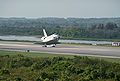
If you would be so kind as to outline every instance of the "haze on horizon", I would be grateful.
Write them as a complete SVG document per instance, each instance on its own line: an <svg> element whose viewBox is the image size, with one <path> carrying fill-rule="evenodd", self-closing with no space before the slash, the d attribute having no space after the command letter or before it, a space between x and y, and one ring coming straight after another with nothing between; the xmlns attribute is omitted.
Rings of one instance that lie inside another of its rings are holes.
<svg viewBox="0 0 120 81"><path fill-rule="evenodd" d="M93 18L98 17L96 18L107 17L120 17L120 0L0 0L0 17L25 17L30 18L47 17L66 17L70 17L87 18Z"/></svg>

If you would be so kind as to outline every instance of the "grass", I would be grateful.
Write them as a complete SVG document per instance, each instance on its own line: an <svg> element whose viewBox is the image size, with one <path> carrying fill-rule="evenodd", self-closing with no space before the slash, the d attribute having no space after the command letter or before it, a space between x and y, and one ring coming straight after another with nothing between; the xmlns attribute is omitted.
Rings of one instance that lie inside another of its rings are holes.
<svg viewBox="0 0 120 81"><path fill-rule="evenodd" d="M35 41L24 40L6 40L0 39L0 41L6 41L17 42L37 42Z"/></svg>
<svg viewBox="0 0 120 81"><path fill-rule="evenodd" d="M53 57L62 56L68 58L68 57L71 58L74 56L72 55L65 55L61 54L63 55L59 54L54 54L46 53L42 53L30 52L26 52L12 51L6 51L0 50L0 55L20 55L18 54L23 55L29 57Z"/></svg>
<svg viewBox="0 0 120 81"><path fill-rule="evenodd" d="M79 38L67 37L63 37L60 39L64 39L75 40L82 40L95 41L109 41L120 42L120 39L110 39L98 38Z"/></svg>
<svg viewBox="0 0 120 81"><path fill-rule="evenodd" d="M24 55L24 56L36 58L37 56L37 58L40 57L50 57L50 58L59 56L67 58L73 58L74 56L75 55L71 55L57 54L43 53L29 52L25 52L11 51L6 51L0 50L0 56L9 55ZM94 59L104 60L109 62L113 62L120 63L120 59L118 58L113 58L99 57L95 57L89 56L89 58Z"/></svg>
<svg viewBox="0 0 120 81"><path fill-rule="evenodd" d="M95 45L82 43L62 43L60 44L70 45L74 45L81 46L79 45L86 46L96 46L107 47L120 48L120 46L113 46L110 44L99 44Z"/></svg>
<svg viewBox="0 0 120 81"><path fill-rule="evenodd" d="M90 57L88 58L95 59L104 60L109 62L116 63L120 63L120 58L112 58L100 57Z"/></svg>

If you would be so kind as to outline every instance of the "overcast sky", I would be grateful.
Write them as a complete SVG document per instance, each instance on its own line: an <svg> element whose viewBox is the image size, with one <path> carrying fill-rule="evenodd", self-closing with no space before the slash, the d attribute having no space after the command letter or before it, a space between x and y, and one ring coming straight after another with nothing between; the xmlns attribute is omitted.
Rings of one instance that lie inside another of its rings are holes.
<svg viewBox="0 0 120 81"><path fill-rule="evenodd" d="M83 18L102 17L120 17L120 0L0 0L0 17L27 17L31 18L44 17L75 17Z"/></svg>

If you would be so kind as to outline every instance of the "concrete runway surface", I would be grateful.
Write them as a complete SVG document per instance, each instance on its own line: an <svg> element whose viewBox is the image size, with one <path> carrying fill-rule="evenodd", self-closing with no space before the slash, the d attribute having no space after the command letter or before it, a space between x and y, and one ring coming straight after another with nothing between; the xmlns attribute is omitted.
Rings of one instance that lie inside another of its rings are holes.
<svg viewBox="0 0 120 81"><path fill-rule="evenodd" d="M55 46L57 47L42 47L42 45L32 44L32 43L16 42L0 42L0 48L1 50L5 50L20 51L24 51L29 50L35 52L43 52L47 53L60 54L66 54L77 55L90 56L107 57L120 58L120 47L113 47L97 46L82 45L78 45L64 44L60 44Z"/></svg>

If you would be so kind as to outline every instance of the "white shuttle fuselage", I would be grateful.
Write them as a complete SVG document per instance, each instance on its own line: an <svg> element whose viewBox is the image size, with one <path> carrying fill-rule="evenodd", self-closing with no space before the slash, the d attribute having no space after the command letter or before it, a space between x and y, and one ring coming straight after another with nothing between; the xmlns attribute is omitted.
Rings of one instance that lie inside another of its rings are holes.
<svg viewBox="0 0 120 81"><path fill-rule="evenodd" d="M41 39L41 40L44 45L44 47L47 47L47 45L52 45L54 46L58 43L59 37L60 39L59 35L53 34L49 36L47 36L47 34L44 28L43 30L44 35Z"/></svg>

